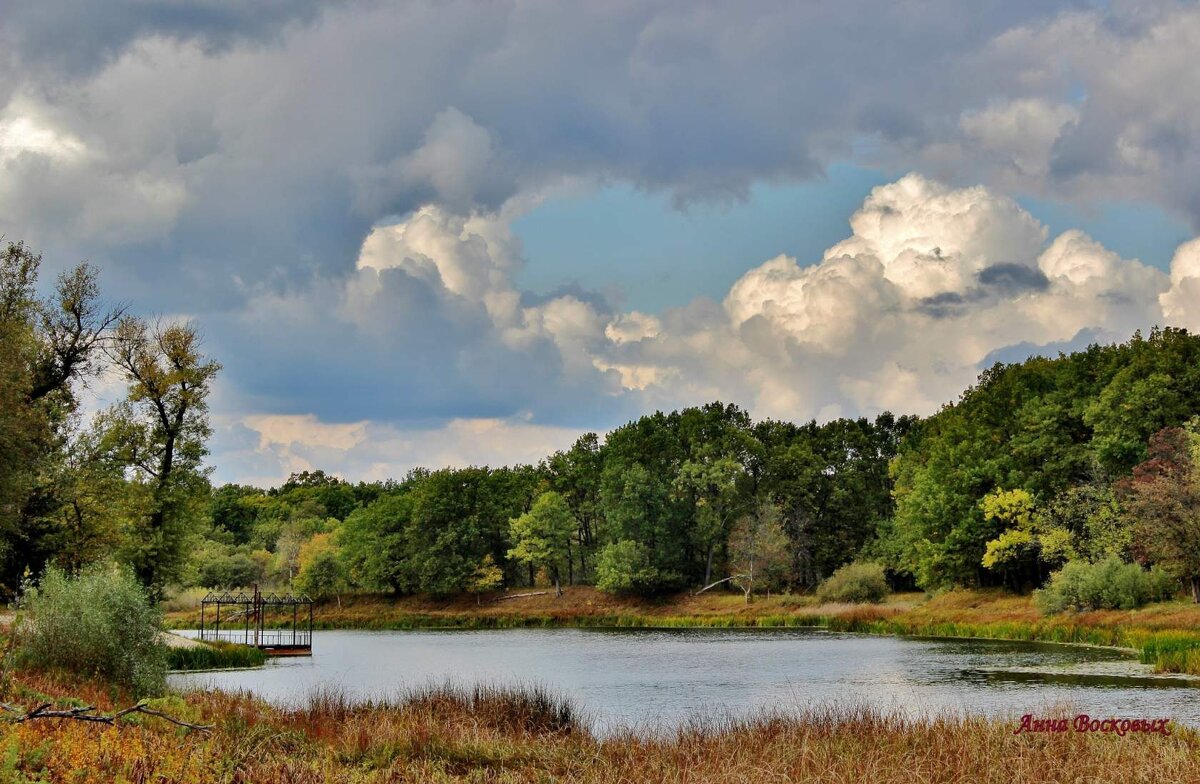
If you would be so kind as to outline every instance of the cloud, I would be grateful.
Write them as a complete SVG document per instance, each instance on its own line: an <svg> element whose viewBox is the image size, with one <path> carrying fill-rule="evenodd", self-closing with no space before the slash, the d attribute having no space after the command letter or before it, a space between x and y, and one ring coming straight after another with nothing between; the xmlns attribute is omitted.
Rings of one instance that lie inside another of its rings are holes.
<svg viewBox="0 0 1200 784"><path fill-rule="evenodd" d="M818 177L829 163L845 160L927 170L951 183L982 182L1076 200L1143 198L1200 221L1200 156L1191 142L1200 126L1194 102L1178 100L1198 78L1190 62L1200 9L1163 2L1152 12L1041 2L930 3L918 13L900 3L863 11L853 4L766 4L749 11L726 4L647 2L593 4L316 2L279 0L247 6L222 0L104 4L44 0L14 3L1 33L9 66L0 77L0 105L10 123L33 123L92 151L87 165L49 157L5 170L0 215L4 230L67 257L89 257L118 269L131 297L177 295L143 283L168 263L193 299L220 309L250 295L259 283L283 288L311 274L346 275L370 230L431 203L456 214L495 212L571 181L620 182L672 194L676 201L745 199L755 184Z"/></svg>
<svg viewBox="0 0 1200 784"><path fill-rule="evenodd" d="M1167 276L1073 231L1054 237L1014 200L1022 194L1081 204L1126 199L1157 205L1200 225L1200 111L1193 45L1200 36L1200 9L1193 4L930 0L916 12L907 4L767 3L752 8L714 2L420 3L189 0L169 3L44 1L11 3L0 33L0 232L46 251L47 271L84 257L102 266L106 290L147 307L196 315L230 382L218 413L231 421L221 437L243 456L289 449L259 475L277 475L282 461L328 459L367 472L373 463L357 458L386 428L433 437L451 422L525 422L524 428L604 429L644 410L725 398L789 420L895 410L927 412L956 395L989 358L1094 337L1110 340L1157 323L1200 325L1200 250L1182 245ZM849 235L819 257L757 259L720 302L702 299L662 312L624 312L603 296L573 288L536 296L519 286L522 248L511 227L515 217L566 187L618 183L666 194L679 205L750 198L755 185L809 180L842 161L894 171L921 170L875 190L851 218ZM283 425L320 434L324 447L280 434ZM361 433L366 440L350 448L331 445L332 433Z"/></svg>
<svg viewBox="0 0 1200 784"><path fill-rule="evenodd" d="M578 430L533 424L521 418L462 418L425 426L402 427L369 421L341 424L325 423L311 415L288 416L251 416L219 424L217 435L232 447L223 453L216 480L247 482L264 486L278 484L294 472L323 469L354 480L373 481L402 477L416 467L439 468L450 466L535 464L557 450L569 448L578 434Z"/></svg>
<svg viewBox="0 0 1200 784"><path fill-rule="evenodd" d="M662 382L635 386L646 394L692 401L696 390L712 390L724 398L748 401L756 413L791 419L878 412L884 408L927 415L971 383L987 359L1012 346L1038 347L1070 341L1085 331L1102 339L1124 339L1133 331L1164 322L1158 298L1173 304L1193 282L1191 249L1181 249L1173 284L1162 272L1109 251L1081 232L1069 230L1048 243L1046 229L1011 200L981 187L954 189L915 174L875 189L851 219L852 235L830 248L819 262L805 266L783 255L748 271L733 285L720 311L696 309L699 319L662 315L660 332L630 345L612 342L610 353L630 365L653 368Z"/></svg>
<svg viewBox="0 0 1200 784"><path fill-rule="evenodd" d="M1025 98L995 103L978 110L968 110L961 115L960 126L968 141L980 153L993 157L994 165L1003 168L1011 167L1015 175L1029 177L1038 177L1048 175L1055 145L1079 118L1079 108L1067 103L1055 103L1042 98Z"/></svg>
<svg viewBox="0 0 1200 784"><path fill-rule="evenodd" d="M1177 250L1172 260L1170 270L1171 289L1160 296L1160 302L1165 318L1174 325L1184 327L1194 331L1200 331L1200 238L1182 244Z"/></svg>
<svg viewBox="0 0 1200 784"><path fill-rule="evenodd" d="M534 299L513 283L521 264L521 245L508 228L513 215L475 213L464 217L427 205L400 222L378 226L363 243L354 275L340 279L316 278L284 295L263 295L232 319L231 329L254 338L230 359L228 374L242 389L221 402L224 410L243 410L221 432L221 459L264 478L322 465L353 476L379 477L415 466L529 460L566 445L584 429L604 430L648 410L723 400L741 403L757 415L799 420L896 412L928 414L956 396L989 363L1127 337L1135 330L1196 319L1200 258L1196 241L1180 246L1170 275L1114 253L1078 230L1054 236L1012 200L983 187L954 188L912 173L872 191L850 219L851 233L809 265L782 255L746 271L719 304L705 299L655 314L619 311L600 300L565 293Z"/></svg>

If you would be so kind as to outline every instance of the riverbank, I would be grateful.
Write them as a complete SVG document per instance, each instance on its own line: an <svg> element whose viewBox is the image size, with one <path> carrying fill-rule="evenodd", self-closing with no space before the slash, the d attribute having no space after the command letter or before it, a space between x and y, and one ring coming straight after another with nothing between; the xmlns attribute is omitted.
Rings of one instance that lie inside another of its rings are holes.
<svg viewBox="0 0 1200 784"><path fill-rule="evenodd" d="M740 595L712 592L698 596L684 594L653 600L609 596L589 587L575 586L556 599L552 591L508 598L493 597L478 604L472 596L446 597L355 595L318 605L313 616L318 629L512 628L565 626L647 628L713 627L717 628L815 626L843 631L942 637L969 637L1085 644L1130 649L1161 672L1200 674L1200 606L1181 600L1150 605L1131 611L1112 610L1042 616L1030 598L999 591L952 591L931 597L918 593L892 595L881 605L823 604L808 596L784 594L758 598L748 605ZM168 623L175 628L193 628L200 619L195 611L168 612Z"/></svg>
<svg viewBox="0 0 1200 784"><path fill-rule="evenodd" d="M1 762L6 781L136 781L281 783L429 781L580 782L744 782L748 781L877 782L1124 782L1130 780L1200 782L1200 734L1173 726L1170 734L1063 731L1016 733L1021 720L996 721L947 715L918 720L853 706L828 706L800 714L731 721L699 718L683 730L659 737L631 732L598 739L571 703L539 689L437 688L416 691L393 701L354 705L332 693L314 696L304 707L284 711L243 695L203 692L169 696L153 702L150 707L194 724L212 725L211 733L185 729L153 716L133 716L115 726L59 719L0 724ZM81 700L109 712L132 702L106 685L65 676L17 672L5 701L77 705Z"/></svg>

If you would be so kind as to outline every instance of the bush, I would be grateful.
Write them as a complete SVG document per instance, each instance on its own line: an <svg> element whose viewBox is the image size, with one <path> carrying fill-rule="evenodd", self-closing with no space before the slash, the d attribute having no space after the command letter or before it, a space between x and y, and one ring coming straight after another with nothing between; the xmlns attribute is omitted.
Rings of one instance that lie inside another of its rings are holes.
<svg viewBox="0 0 1200 784"><path fill-rule="evenodd" d="M1066 610L1119 609L1132 609L1148 602L1169 598L1173 595L1178 585L1177 581L1159 567L1147 570L1136 564L1124 563L1114 555L1100 562L1070 561L1053 574L1045 588L1035 592L1035 601L1044 614L1055 614Z"/></svg>
<svg viewBox="0 0 1200 784"><path fill-rule="evenodd" d="M876 603L884 599L889 594L889 587L882 566L876 563L867 562L848 564L838 569L817 588L817 597L822 602Z"/></svg>
<svg viewBox="0 0 1200 784"><path fill-rule="evenodd" d="M161 643L162 614L130 572L110 566L94 566L86 569L76 577L69 577L56 568L47 569L38 587L30 590L20 603L27 614L17 632L17 653L22 663L37 667L66 669L76 673L96 676L141 695L161 693L164 689L167 660L166 647Z"/></svg>
<svg viewBox="0 0 1200 784"><path fill-rule="evenodd" d="M596 564L596 586L599 590L610 593L652 593L661 588L663 578L651 563L650 553L644 545L631 540L622 540L607 545L599 553Z"/></svg>

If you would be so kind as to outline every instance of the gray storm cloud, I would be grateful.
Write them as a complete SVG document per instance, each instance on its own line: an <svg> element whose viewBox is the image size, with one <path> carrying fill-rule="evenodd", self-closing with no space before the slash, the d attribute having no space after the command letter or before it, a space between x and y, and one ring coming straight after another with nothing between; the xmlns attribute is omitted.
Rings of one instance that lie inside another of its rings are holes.
<svg viewBox="0 0 1200 784"><path fill-rule="evenodd" d="M1060 345L1082 334L1116 338L1160 322L1197 326L1199 252L1185 244L1168 275L1117 255L1076 231L1055 237L1006 195L1030 194L1078 204L1136 198L1200 225L1200 71L1193 67L1200 8L1184 3L985 2L869 3L498 3L263 2L92 3L20 0L5 6L0 42L0 232L45 250L51 267L85 257L100 265L114 295L200 320L227 369L222 416L233 430L248 416L314 417L316 423L404 427L477 419L561 428L604 427L647 408L725 397L767 414L800 418L891 409L925 411L954 395L986 358L1013 346ZM510 220L562 189L622 182L687 203L748 198L754 184L804 181L838 161L921 172L875 191L852 218L849 236L819 259L776 258L747 271L724 298L659 313L627 313L586 291L533 297L515 284L522 253Z"/></svg>

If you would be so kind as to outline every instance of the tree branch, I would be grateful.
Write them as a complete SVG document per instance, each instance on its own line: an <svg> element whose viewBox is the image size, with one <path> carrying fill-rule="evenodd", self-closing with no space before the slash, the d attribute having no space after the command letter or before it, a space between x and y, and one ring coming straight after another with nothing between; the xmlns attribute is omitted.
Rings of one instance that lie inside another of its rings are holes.
<svg viewBox="0 0 1200 784"><path fill-rule="evenodd" d="M207 733L214 729L214 725L203 725L191 723L147 707L144 700L133 705L110 714L95 713L95 706L83 706L62 710L50 710L52 703L43 703L28 711L19 706L0 703L0 708L12 714L11 721L18 723L39 719L65 719L107 724L117 726L117 720L130 714L139 713L160 718L179 726Z"/></svg>

